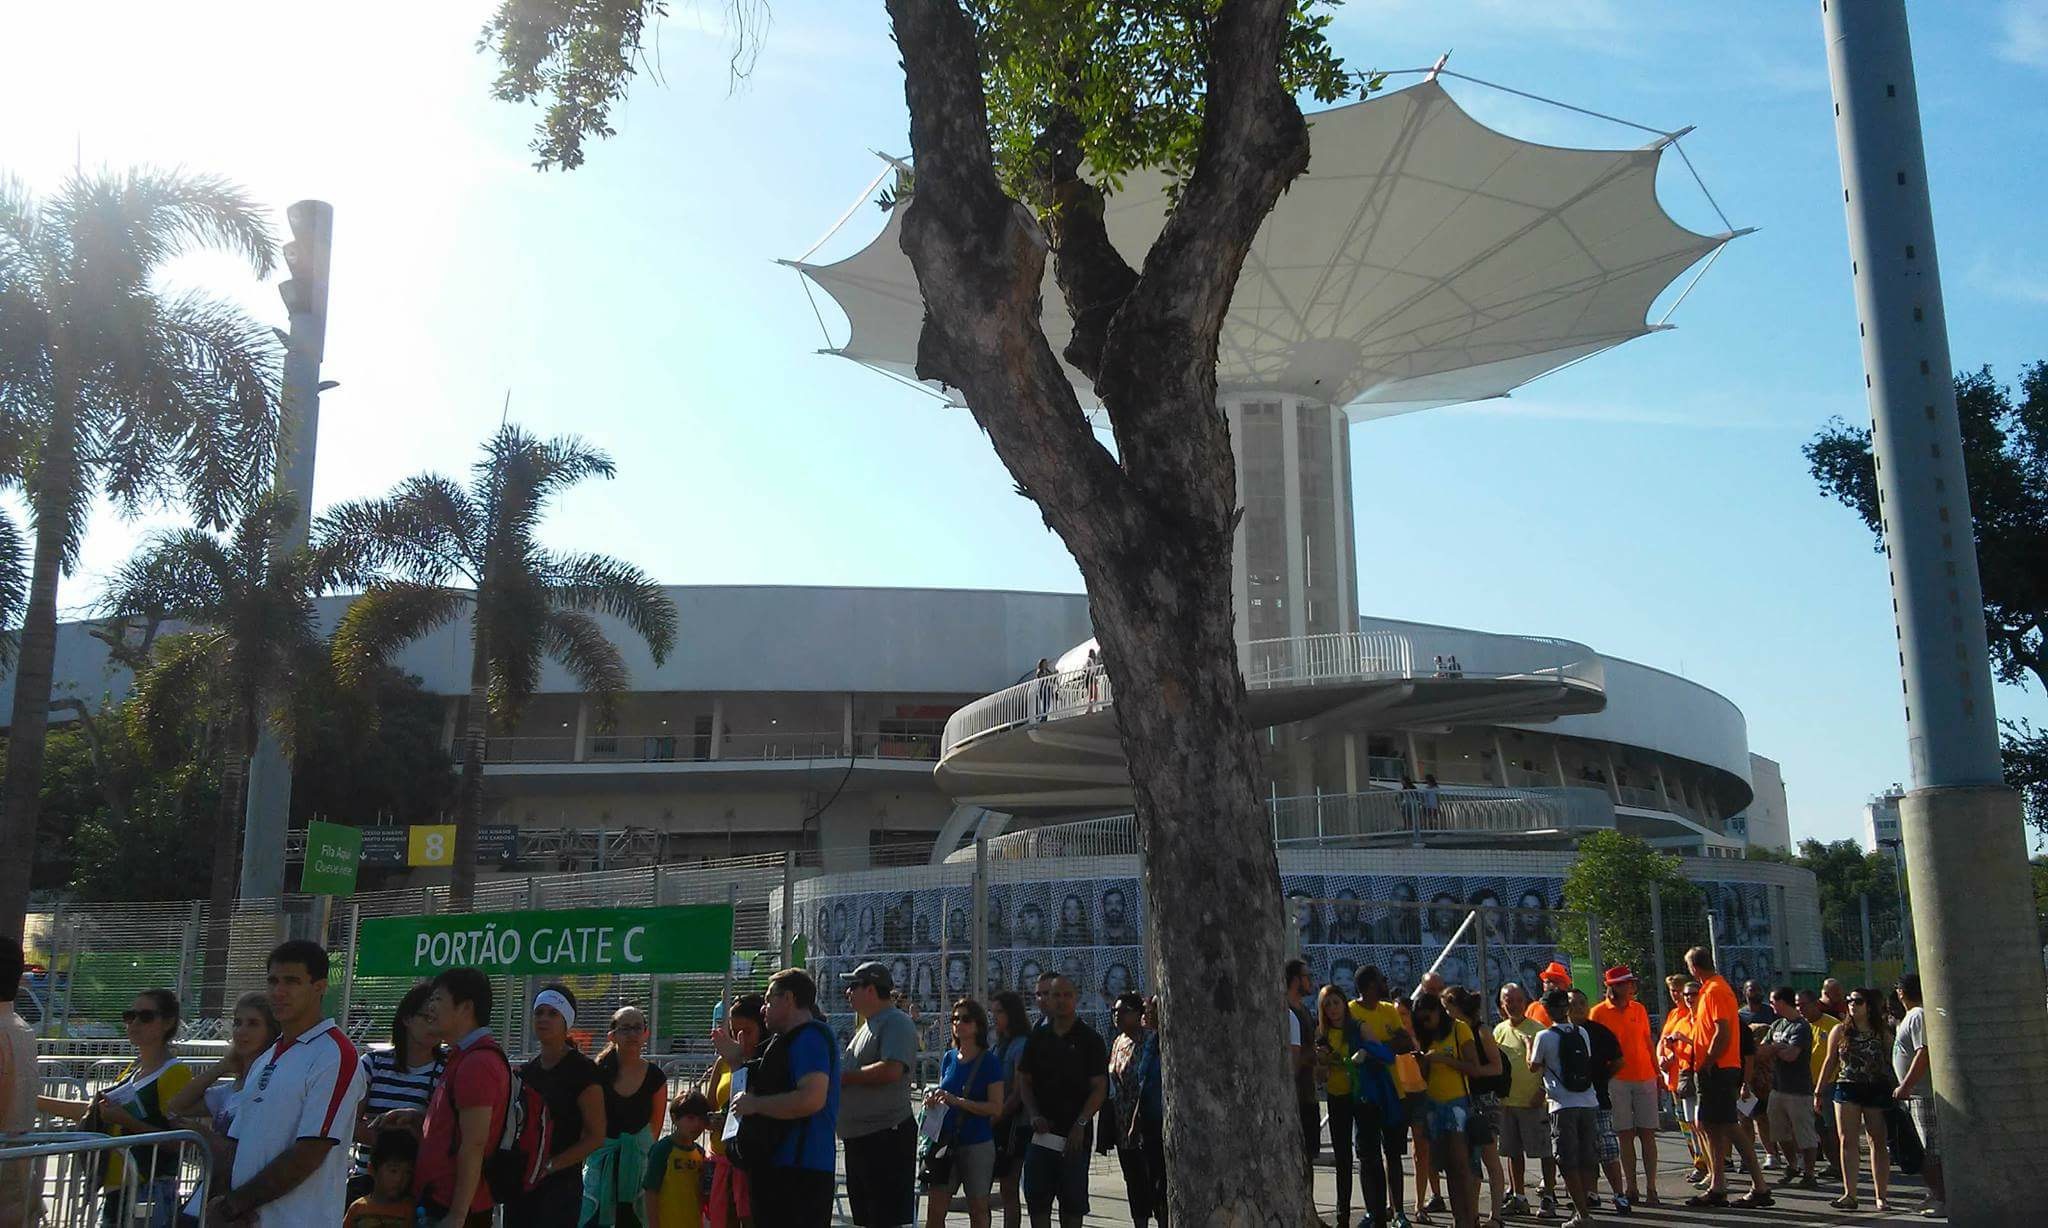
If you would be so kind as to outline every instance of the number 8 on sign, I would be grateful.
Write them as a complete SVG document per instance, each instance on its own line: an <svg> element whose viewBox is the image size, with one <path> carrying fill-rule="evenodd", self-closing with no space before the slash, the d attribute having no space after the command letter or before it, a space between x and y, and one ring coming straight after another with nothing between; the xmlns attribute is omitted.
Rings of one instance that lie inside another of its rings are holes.
<svg viewBox="0 0 2048 1228"><path fill-rule="evenodd" d="M450 824L438 825L413 825L408 832L408 866L450 866L453 860L454 826Z"/></svg>

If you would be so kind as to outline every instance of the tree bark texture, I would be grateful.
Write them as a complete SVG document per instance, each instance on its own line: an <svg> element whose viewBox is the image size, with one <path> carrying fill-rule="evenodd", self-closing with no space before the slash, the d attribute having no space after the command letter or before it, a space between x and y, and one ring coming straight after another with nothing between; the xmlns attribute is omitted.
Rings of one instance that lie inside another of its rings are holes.
<svg viewBox="0 0 2048 1228"><path fill-rule="evenodd" d="M1308 163L1307 125L1278 80L1280 49L1291 7L1287 0L1230 0L1215 16L1202 149L1176 210L1135 276L1101 234L1099 203L1071 183L1051 185L1080 208L1062 211L1056 275L1081 327L1068 356L1091 377L1118 439L1117 457L1101 446L1042 330L1040 289L1049 242L1029 211L1003 193L994 173L974 28L953 0L888 0L904 68L917 175L902 234L926 304L917 375L959 388L1005 464L1073 554L1087 585L1095 627L1118 698L1115 710L1134 788L1167 1056L1165 1141L1171 1214L1183 1224L1297 1226L1310 1219L1299 1124L1285 1050L1282 977L1283 919L1275 850L1254 789L1256 758L1246 718L1232 610L1231 540L1238 514L1230 438L1216 399L1217 337L1246 252L1279 193Z"/></svg>
<svg viewBox="0 0 2048 1228"><path fill-rule="evenodd" d="M488 632L484 624L484 607L480 599L474 613L473 655L467 711L465 717L462 766L456 802L454 845L448 911L463 911L471 908L476 878L476 851L483 806L483 773L488 738L490 662Z"/></svg>
<svg viewBox="0 0 2048 1228"><path fill-rule="evenodd" d="M220 1018L223 1010L228 985L232 919L239 883L239 861L251 750L254 742L255 701L251 698L231 715L229 739L223 761L220 795L213 825L213 849L199 1018Z"/></svg>
<svg viewBox="0 0 2048 1228"><path fill-rule="evenodd" d="M4 826L0 826L0 844L21 854L0 859L0 932L23 934L33 870L33 850L39 839L38 821L57 628L57 592L65 561L71 484L76 480L67 415L60 410L53 424L32 495L35 543L29 594L14 671L14 689L4 785Z"/></svg>

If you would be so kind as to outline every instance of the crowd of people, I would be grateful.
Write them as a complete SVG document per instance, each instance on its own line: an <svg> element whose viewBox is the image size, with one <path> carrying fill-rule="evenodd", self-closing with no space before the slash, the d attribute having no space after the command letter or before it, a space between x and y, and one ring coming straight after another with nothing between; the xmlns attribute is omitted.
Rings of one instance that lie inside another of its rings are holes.
<svg viewBox="0 0 2048 1228"><path fill-rule="evenodd" d="M1774 1205L1767 1169L1778 1168L1777 1185L1839 1183L1834 1208L1856 1212L1865 1138L1877 1210L1889 1210L1889 1143L1910 1143L1929 1194L1922 1215L1945 1214L1919 979L1902 976L1889 1003L1873 988L1844 993L1832 979L1817 993L1746 983L1741 1003L1704 947L1686 954L1687 972L1669 977L1670 1009L1654 1033L1634 972L1624 965L1604 970L1597 1003L1574 985L1571 969L1559 961L1541 970L1535 997L1517 982L1502 986L1490 1025L1480 995L1428 972L1410 993L1398 995L1378 967L1359 968L1352 987L1317 986L1304 960L1291 960L1283 973L1288 1039L1305 1154L1314 1162L1327 1138L1335 1171L1338 1224L1352 1228L1355 1183L1369 1228L1408 1228L1443 1212L1460 1228L1527 1215L1580 1228L1609 1203L1619 1215L1665 1203L1658 1187L1658 1138L1667 1100L1695 1164L1687 1207L1712 1213ZM1739 1198L1729 1195L1730 1163L1740 1164L1751 1184ZM1404 1193L1404 1158L1413 1155L1413 1218ZM1541 1173L1531 1206L1530 1161ZM1479 1215L1484 1185L1490 1215Z"/></svg>
<svg viewBox="0 0 2048 1228"><path fill-rule="evenodd" d="M718 1060L697 1079L675 1081L647 1058L648 1018L635 1006L612 1012L597 1056L582 1053L575 992L548 984L528 1003L535 1054L515 1066L495 1036L492 982L476 969L454 968L407 991L391 1019L390 1043L363 1054L322 1010L330 967L320 945L292 940L269 953L266 988L234 1002L230 1043L218 1060L198 1066L174 1056L181 1004L170 990L144 990L122 1015L135 1058L110 1087L83 1102L33 1094L34 1039L0 1000L0 1129L27 1130L39 1112L115 1136L190 1127L215 1151L209 1222L229 1225L478 1228L483 1224L665 1228L830 1224L843 1154L845 1208L856 1225L917 1224L938 1228L957 1206L974 1225L1078 1228L1088 1211L1092 1156L1115 1152L1134 1225L1167 1224L1162 1052L1156 1000L1123 993L1105 1038L1078 1016L1079 987L1055 971L1036 980L1036 1019L1016 991L954 1002L936 1083L917 1086L921 1039L886 963L862 962L837 987L859 1025L842 1045L808 972L789 968L724 1010L711 1036ZM1629 967L1607 968L1593 1003L1561 962L1541 970L1534 997L1516 982L1501 987L1492 1017L1479 994L1429 973L1402 994L1376 966L1359 969L1350 987L1320 986L1298 958L1284 969L1287 1041L1306 1157L1331 1146L1340 1225L1403 1228L1445 1213L1457 1228L1494 1225L1525 1214L1579 1228L1608 1200L1617 1213L1659 1204L1657 1142L1667 1100L1694 1162L1692 1209L1771 1207L1776 1184L1840 1184L1834 1208L1860 1210L1864 1155L1877 1210L1888 1210L1892 1149L1911 1146L1937 1215L1943 1194L1918 977L1903 976L1889 999L1874 990L1732 988L1698 947L1666 985L1672 1006L1656 1032ZM197 1222L198 1194L180 1187L175 1149L117 1155L103 1176L109 1190L130 1189L150 1228ZM0 942L0 993L19 981L21 946ZM1731 1198L1732 1166L1747 1174L1748 1190Z"/></svg>

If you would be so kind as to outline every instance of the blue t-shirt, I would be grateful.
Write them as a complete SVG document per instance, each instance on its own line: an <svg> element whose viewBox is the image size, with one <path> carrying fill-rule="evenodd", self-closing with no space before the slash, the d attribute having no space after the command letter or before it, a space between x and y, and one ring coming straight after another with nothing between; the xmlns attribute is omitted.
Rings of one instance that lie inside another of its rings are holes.
<svg viewBox="0 0 2048 1228"><path fill-rule="evenodd" d="M977 1059L963 1061L956 1050L949 1050L943 1059L941 1089L969 1101L978 1102L987 1101L990 1086L1004 1081L1003 1064L997 1054L986 1052ZM993 1140L992 1119L951 1107L948 1112L958 1116L957 1143L962 1147Z"/></svg>
<svg viewBox="0 0 2048 1228"><path fill-rule="evenodd" d="M790 1037L789 1070L792 1089L808 1074L823 1074L827 1077L828 1095L823 1109L808 1119L795 1121L775 1155L772 1167L795 1168L832 1173L836 1168L836 1129L840 1092L836 1066L837 1042L823 1026L807 1024Z"/></svg>

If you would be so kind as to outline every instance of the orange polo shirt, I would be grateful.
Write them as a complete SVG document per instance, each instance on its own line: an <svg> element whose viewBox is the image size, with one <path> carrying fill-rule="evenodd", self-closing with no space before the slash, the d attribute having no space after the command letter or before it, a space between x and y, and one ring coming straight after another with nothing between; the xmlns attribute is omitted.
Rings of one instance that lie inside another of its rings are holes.
<svg viewBox="0 0 2048 1228"><path fill-rule="evenodd" d="M1622 1064L1612 1078L1626 1082L1646 1082L1656 1078L1656 1065L1652 1047L1647 1012L1639 1002L1629 1002L1626 1007L1617 1007L1604 999L1590 1007L1589 1017L1604 1026L1617 1037L1622 1051Z"/></svg>
<svg viewBox="0 0 2048 1228"><path fill-rule="evenodd" d="M1702 1067L1710 1063L1715 1067L1740 1069L1742 1065L1739 1007L1733 991L1726 980L1717 973L1703 979L1695 1016L1696 1059ZM1709 1049L1717 1022L1721 1024L1726 1041L1721 1055L1711 1058Z"/></svg>
<svg viewBox="0 0 2048 1228"><path fill-rule="evenodd" d="M1692 1018L1682 1005L1674 1005L1667 1014L1660 1038L1660 1051L1668 1051L1668 1059L1659 1063L1664 1072L1664 1086L1676 1094L1682 1073L1692 1069Z"/></svg>

